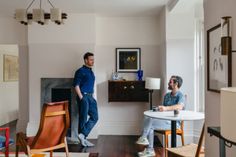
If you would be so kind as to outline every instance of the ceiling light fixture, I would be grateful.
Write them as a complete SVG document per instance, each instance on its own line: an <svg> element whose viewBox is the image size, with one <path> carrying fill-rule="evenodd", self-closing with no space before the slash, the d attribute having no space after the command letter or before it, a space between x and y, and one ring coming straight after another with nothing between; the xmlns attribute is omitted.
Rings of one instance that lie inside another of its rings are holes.
<svg viewBox="0 0 236 157"><path fill-rule="evenodd" d="M42 0L40 0L39 8L35 9L33 9L32 13L28 12L28 11L32 5L35 1L36 0L32 0L30 4L28 5L27 9L16 9L15 12L15 19L20 22L20 23L25 25L32 24L33 21L38 23L39 24L43 25L48 23L51 18L51 22L52 21L59 25L62 24L64 24L64 20L67 19L67 14L62 12L61 11L59 8L55 8L51 2L52 1L48 0L47 1L50 5L51 6L50 13L46 13L42 8Z"/></svg>

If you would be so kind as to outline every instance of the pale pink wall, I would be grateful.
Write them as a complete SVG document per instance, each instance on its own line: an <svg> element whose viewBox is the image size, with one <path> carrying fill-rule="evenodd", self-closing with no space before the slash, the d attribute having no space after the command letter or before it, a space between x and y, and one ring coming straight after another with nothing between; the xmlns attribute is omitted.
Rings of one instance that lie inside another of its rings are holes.
<svg viewBox="0 0 236 157"><path fill-rule="evenodd" d="M74 71L83 64L82 56L84 52L91 51L95 53L95 67L94 67L96 78L97 96L100 118L98 128L93 129L92 137L95 137L99 134L139 134L142 123L143 111L148 108L148 103L108 103L107 84L112 72L115 68L115 48L120 47L139 47L142 49L141 56L142 67L145 76L160 77L160 65L159 36L160 32L158 18L152 17L101 17L97 18L92 14L72 14L64 26L59 26L52 24L46 27L35 25L29 26L29 103L30 122L27 129L29 134L34 133L38 126L40 112L40 78L45 77L73 77ZM135 73L131 74L124 74L125 79L135 79ZM154 102L158 102L159 97L157 91L154 98Z"/></svg>
<svg viewBox="0 0 236 157"><path fill-rule="evenodd" d="M232 32L232 45L233 49L236 49L236 35L235 37L236 32L236 28L235 24L236 18L236 14L235 10L236 2L235 0L204 0L204 12L205 30L205 34L207 30L220 23L220 20L222 16L232 16L233 25ZM220 95L221 94L212 92L206 91L205 109L206 113L205 112L206 118L206 126L219 126L220 124ZM210 137L206 132L206 156L213 157L218 157L219 155L219 146L218 139L214 137ZM236 86L236 64L235 66L236 59L236 55L234 52L233 54L233 58L232 63L233 61L232 69L233 73L232 74L233 86ZM227 148L227 152L226 156L229 157L235 157L236 155L236 149L234 146L231 148ZM205 51L206 49L206 33L205 35ZM234 123L231 127L235 127Z"/></svg>
<svg viewBox="0 0 236 157"><path fill-rule="evenodd" d="M108 102L108 81L111 77L112 71L115 71L115 49L121 47L128 48L137 47L141 48L141 67L144 71L144 79L146 76L157 77L161 77L161 70L160 66L161 62L160 41L160 33L159 18L155 17L96 17L96 56L97 88L98 98L100 113L99 130L99 134L131 135L140 134L143 120L143 111L148 109L150 103L135 102L137 103L127 102L120 103L118 102ZM122 76L128 80L135 80L136 77L135 73L123 73ZM160 103L160 92L155 92L153 99L154 104Z"/></svg>
<svg viewBox="0 0 236 157"><path fill-rule="evenodd" d="M28 121L28 66L27 62L28 58L27 43L28 42L27 37L27 29L28 28L23 25L18 23L11 17L0 17L0 43L3 44L17 44L19 49L19 62L20 66L19 79L19 90L17 90L17 95L18 95L16 99L20 101L16 103L20 104L19 105L19 114L15 116L18 117L17 129L22 130L20 131L25 131ZM11 97L11 99L15 99L14 98ZM9 120L13 120L11 119L9 118Z"/></svg>

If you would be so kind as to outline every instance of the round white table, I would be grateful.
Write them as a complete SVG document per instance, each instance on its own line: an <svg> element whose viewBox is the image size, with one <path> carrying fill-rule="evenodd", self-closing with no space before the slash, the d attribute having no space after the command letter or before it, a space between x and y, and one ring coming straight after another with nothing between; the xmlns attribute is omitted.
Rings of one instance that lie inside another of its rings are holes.
<svg viewBox="0 0 236 157"><path fill-rule="evenodd" d="M185 110L180 110L178 116L174 116L174 111L166 111L162 112L149 110L147 111L145 111L144 114L145 116L156 119L169 120L171 121L171 147L176 147L176 121L186 121L201 120L205 118L204 113L191 111Z"/></svg>

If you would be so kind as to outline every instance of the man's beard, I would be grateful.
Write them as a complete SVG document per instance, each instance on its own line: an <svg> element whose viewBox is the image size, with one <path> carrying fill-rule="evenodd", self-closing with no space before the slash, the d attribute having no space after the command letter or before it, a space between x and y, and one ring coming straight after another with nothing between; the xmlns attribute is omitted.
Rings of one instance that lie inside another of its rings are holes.
<svg viewBox="0 0 236 157"><path fill-rule="evenodd" d="M169 90L173 90L172 86L169 85L168 88Z"/></svg>

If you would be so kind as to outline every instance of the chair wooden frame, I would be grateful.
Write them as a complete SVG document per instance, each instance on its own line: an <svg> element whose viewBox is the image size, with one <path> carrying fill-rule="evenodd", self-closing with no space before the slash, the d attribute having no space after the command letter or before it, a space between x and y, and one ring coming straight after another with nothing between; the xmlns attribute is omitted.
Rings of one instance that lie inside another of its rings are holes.
<svg viewBox="0 0 236 157"><path fill-rule="evenodd" d="M155 133L163 134L165 139L165 148L168 148L169 144L167 143L169 143L168 136L171 135L171 130L154 130ZM181 121L181 124L180 129L177 129L176 132L177 135L181 136L182 145L184 145L184 121Z"/></svg>
<svg viewBox="0 0 236 157"><path fill-rule="evenodd" d="M48 151L50 151L50 157L54 156L53 155L53 150L63 148L65 148L66 153L66 157L69 157L69 153L67 144L66 135L67 131L69 127L69 116L68 105L68 101L61 101L63 102L58 102L48 103L44 104L41 115L40 125L37 133L35 137L31 137L32 141L32 143L29 143L30 138L25 136L25 134L21 132L17 133L16 146L16 157L18 157L18 154L20 147L23 152L30 157L33 155L31 154L36 154ZM60 135L59 142L53 146L40 148L35 148L37 144L38 140L42 140L40 137L42 133L44 125L46 121L46 118L51 117L56 117L56 116L60 117L62 116L63 117L64 127L61 134ZM53 107L61 107L64 109L59 111L54 111L48 112L46 108Z"/></svg>
<svg viewBox="0 0 236 157"><path fill-rule="evenodd" d="M195 144L191 144L180 147L174 148L166 148L167 156L168 157L197 157L204 156L204 149L203 151L202 147L204 136L205 124L204 122L202 129L199 141L198 140L198 145ZM186 156L186 152L189 151L191 151L192 155L188 154L188 156ZM197 151L194 151L195 150Z"/></svg>

